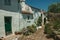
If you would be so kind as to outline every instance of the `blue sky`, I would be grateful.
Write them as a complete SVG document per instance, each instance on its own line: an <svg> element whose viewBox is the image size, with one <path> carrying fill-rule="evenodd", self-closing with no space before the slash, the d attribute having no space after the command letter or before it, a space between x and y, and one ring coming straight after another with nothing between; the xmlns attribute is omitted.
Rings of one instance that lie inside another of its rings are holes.
<svg viewBox="0 0 60 40"><path fill-rule="evenodd" d="M60 0L26 0L26 3L32 6L40 9L44 9L46 12L48 10L48 6L52 4L53 3L55 3L60 2Z"/></svg>

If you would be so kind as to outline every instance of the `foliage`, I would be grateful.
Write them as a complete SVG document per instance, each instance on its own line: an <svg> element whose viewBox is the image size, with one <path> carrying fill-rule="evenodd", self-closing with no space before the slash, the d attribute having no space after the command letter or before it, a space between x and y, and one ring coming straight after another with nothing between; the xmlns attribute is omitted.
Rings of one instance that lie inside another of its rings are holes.
<svg viewBox="0 0 60 40"><path fill-rule="evenodd" d="M26 31L22 34L28 36L28 35L32 34L28 31Z"/></svg>
<svg viewBox="0 0 60 40"><path fill-rule="evenodd" d="M51 26L52 24L52 28L50 28L50 30L53 29L53 31L51 33L52 35L55 34L54 31L60 32L60 14L58 13L50 13L49 12L48 17L49 21ZM45 29L45 31L46 31L46 30ZM58 34L58 33L57 32L57 34Z"/></svg>
<svg viewBox="0 0 60 40"><path fill-rule="evenodd" d="M25 35L29 35L35 32L36 32L36 26L32 25L33 26L27 26L27 30L24 32L22 33Z"/></svg>
<svg viewBox="0 0 60 40"><path fill-rule="evenodd" d="M42 18L43 17L39 17L37 21L37 26L41 26Z"/></svg>
<svg viewBox="0 0 60 40"><path fill-rule="evenodd" d="M45 33L50 34L51 34L50 24L45 24L45 31L44 29Z"/></svg>
<svg viewBox="0 0 60 40"><path fill-rule="evenodd" d="M34 33L36 30L36 26L32 25L33 26L28 26L27 29L29 32Z"/></svg>
<svg viewBox="0 0 60 40"><path fill-rule="evenodd" d="M49 13L48 17L50 22L53 27L53 29L58 30L60 29L60 14L59 13L55 14L53 13Z"/></svg>
<svg viewBox="0 0 60 40"><path fill-rule="evenodd" d="M25 28L23 28L22 33L24 35L29 35L29 33L27 29Z"/></svg>
<svg viewBox="0 0 60 40"><path fill-rule="evenodd" d="M51 4L48 8L48 12L59 13L60 13L60 3L54 3L56 4Z"/></svg>
<svg viewBox="0 0 60 40"><path fill-rule="evenodd" d="M54 21L54 25L53 28L58 31L60 28L60 20L55 19L57 20Z"/></svg>
<svg viewBox="0 0 60 40"><path fill-rule="evenodd" d="M51 26L49 23L47 24L45 24L45 28L44 31L47 35L49 37L53 37L55 34L54 35L53 31L50 26Z"/></svg>

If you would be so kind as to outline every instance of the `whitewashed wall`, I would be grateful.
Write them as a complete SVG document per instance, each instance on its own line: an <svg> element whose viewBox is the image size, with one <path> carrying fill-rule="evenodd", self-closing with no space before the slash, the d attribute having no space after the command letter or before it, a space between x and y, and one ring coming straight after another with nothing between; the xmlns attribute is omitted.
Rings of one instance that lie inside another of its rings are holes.
<svg viewBox="0 0 60 40"><path fill-rule="evenodd" d="M23 2L20 2L22 12L23 11L24 11L28 12L33 13L33 12L30 6L29 6L24 2L26 1L21 1Z"/></svg>
<svg viewBox="0 0 60 40"><path fill-rule="evenodd" d="M10 6L8 6L4 4L4 0L0 0L0 37L5 36L4 16L11 16L12 17L12 31L14 33L15 31L21 31L25 27L29 26L29 25L32 25L37 17L38 18L38 14L39 14L39 12L36 13L33 13L33 17L34 17L33 19L30 20L32 22L28 23L27 21L29 21L29 20L26 20L23 18L23 16L26 17L26 15L23 15L22 13L20 13L21 10L20 8L23 7L23 10L25 5L29 7L30 10L30 12L34 12L32 11L32 8L30 8L28 5L25 4L24 2L23 3L20 3L21 5L19 5L17 0L11 0L11 5ZM17 8L20 7L19 9ZM20 9L20 10L19 9ZM35 10L34 10L35 11ZM19 12L19 13L18 13ZM35 16L36 15L36 16Z"/></svg>
<svg viewBox="0 0 60 40"><path fill-rule="evenodd" d="M5 25L4 20L4 16L11 16L12 18L12 30L13 34L14 32L19 30L19 13L6 11L4 10L0 10L0 37L2 37L6 36L5 33Z"/></svg>
<svg viewBox="0 0 60 40"><path fill-rule="evenodd" d="M18 10L21 11L17 8L19 7L18 0L11 0L11 5L5 5L4 1L6 0L0 0L0 37L6 36L5 33L5 29L4 20L4 16L11 16L12 18L12 30L13 34L14 32L19 30L19 15Z"/></svg>
<svg viewBox="0 0 60 40"><path fill-rule="evenodd" d="M34 22L34 19L31 19L27 20L29 19L24 19L24 17L27 18L27 14L23 14L22 12L20 15L20 30L23 30L21 29L25 27L26 29L27 26L31 26ZM25 3L26 2L21 0L20 4L21 6L21 11L24 11L32 13L33 13L33 12L30 6L29 6ZM28 13L28 14L29 15L31 14ZM27 22L30 21L29 23ZM28 11L28 9L29 9L29 10Z"/></svg>
<svg viewBox="0 0 60 40"><path fill-rule="evenodd" d="M28 27L26 26L31 26L34 22L34 20L33 19L29 19L28 21L27 16L27 14L20 14L20 31L24 28ZM32 16L29 14L28 14L28 15ZM24 19L24 17L25 17L25 18ZM31 22L28 22L29 21Z"/></svg>

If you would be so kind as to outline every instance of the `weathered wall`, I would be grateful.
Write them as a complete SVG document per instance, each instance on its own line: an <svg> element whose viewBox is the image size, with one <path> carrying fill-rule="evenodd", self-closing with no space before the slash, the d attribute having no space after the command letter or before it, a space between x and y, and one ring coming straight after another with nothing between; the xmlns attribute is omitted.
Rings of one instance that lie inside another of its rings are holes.
<svg viewBox="0 0 60 40"><path fill-rule="evenodd" d="M8 11L17 12L18 10L18 1L16 0L11 0L11 5L5 5L4 0L0 0L2 7L0 5L1 8L0 9L7 10Z"/></svg>
<svg viewBox="0 0 60 40"><path fill-rule="evenodd" d="M4 20L4 16L11 16L12 18L12 30L13 34L14 32L19 30L19 13L11 12L3 10L0 10L0 37L6 36L5 35L5 25Z"/></svg>
<svg viewBox="0 0 60 40"><path fill-rule="evenodd" d="M12 30L13 34L14 32L19 30L19 16L18 9L19 11L18 6L19 8L18 4L19 5L17 0L11 0L11 5L6 5L4 4L4 0L0 0L0 37L6 36L5 35L5 25L4 20L4 16L11 16L12 18Z"/></svg>
<svg viewBox="0 0 60 40"><path fill-rule="evenodd" d="M39 17L39 12L36 13L35 11L33 14L33 19L27 20L26 21L23 17L27 18L26 17L26 15L21 14L23 13L17 13L20 12L21 9L19 11L18 6L19 5L20 9L22 4L22 6L25 6L23 2L20 6L18 3L18 1L16 0L11 0L11 5L10 6L4 5L4 0L0 0L0 37L5 36L5 29L4 20L4 16L11 16L12 18L12 32L14 33L16 31L21 31L23 28L28 26L34 24L35 19ZM27 22L30 21L32 22Z"/></svg>
<svg viewBox="0 0 60 40"><path fill-rule="evenodd" d="M0 0L0 10L2 6L2 3L1 5L2 1L1 3L2 0Z"/></svg>
<svg viewBox="0 0 60 40"><path fill-rule="evenodd" d="M32 10L35 12L33 14L34 18L34 22L37 22L38 19L41 15L40 11L37 11L37 9Z"/></svg>
<svg viewBox="0 0 60 40"><path fill-rule="evenodd" d="M27 16L27 14L20 14L20 30L23 30L21 29L25 27L26 29L27 26L31 26L34 22L34 20L30 18L30 19L28 21L27 17L29 15L31 18L31 16L33 16L28 14ZM31 22L27 22L29 21L30 21Z"/></svg>

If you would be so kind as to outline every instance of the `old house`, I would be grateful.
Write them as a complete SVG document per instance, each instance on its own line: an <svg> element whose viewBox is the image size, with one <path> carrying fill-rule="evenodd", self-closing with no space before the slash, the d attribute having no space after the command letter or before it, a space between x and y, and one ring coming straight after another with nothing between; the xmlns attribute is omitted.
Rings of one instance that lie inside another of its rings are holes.
<svg viewBox="0 0 60 40"><path fill-rule="evenodd" d="M37 19L38 19L39 16L41 16L40 10L36 8L30 6L25 3L26 0L0 0L0 37L4 37L13 33L16 31L20 31L24 28L35 23L33 22Z"/></svg>

